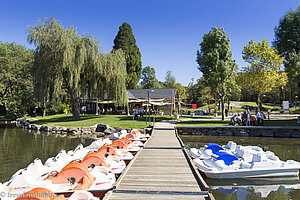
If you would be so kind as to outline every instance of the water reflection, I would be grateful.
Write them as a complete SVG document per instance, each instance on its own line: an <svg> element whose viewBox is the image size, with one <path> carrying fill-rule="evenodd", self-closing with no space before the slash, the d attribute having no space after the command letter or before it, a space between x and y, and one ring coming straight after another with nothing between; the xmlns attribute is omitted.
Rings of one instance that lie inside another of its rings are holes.
<svg viewBox="0 0 300 200"><path fill-rule="evenodd" d="M69 150L73 149L80 143L87 145L93 141L90 139L85 139L73 138L61 137L57 134L58 135L47 134L43 134L34 132L30 133L29 131L17 128L11 127L0 127L0 182L5 182L18 170L25 167L36 158L40 158L44 162L48 158L54 156L62 149Z"/></svg>
<svg viewBox="0 0 300 200"><path fill-rule="evenodd" d="M209 185L216 200L237 199L237 200L268 199L300 199L300 186L299 177L284 177L282 178L262 178L240 179L206 179L207 184ZM275 138L257 137L213 136L181 136L181 137L187 149L204 147L203 146L207 143L213 142L221 145L225 144L230 140L242 145L254 145L262 147L265 150L273 151L280 159L285 161L290 159L300 161L300 139L296 138Z"/></svg>

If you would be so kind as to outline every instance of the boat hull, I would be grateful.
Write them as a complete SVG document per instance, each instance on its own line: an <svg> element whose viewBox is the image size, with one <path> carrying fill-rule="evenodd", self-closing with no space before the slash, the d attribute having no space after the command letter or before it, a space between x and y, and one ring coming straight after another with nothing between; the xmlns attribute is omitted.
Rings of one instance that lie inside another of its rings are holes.
<svg viewBox="0 0 300 200"><path fill-rule="evenodd" d="M243 178L272 177L279 177L298 176L299 174L299 168L283 168L263 169L246 169L219 171L213 171L208 169L204 167L200 164L196 162L195 163L196 167L202 172L209 178L220 179L226 179Z"/></svg>

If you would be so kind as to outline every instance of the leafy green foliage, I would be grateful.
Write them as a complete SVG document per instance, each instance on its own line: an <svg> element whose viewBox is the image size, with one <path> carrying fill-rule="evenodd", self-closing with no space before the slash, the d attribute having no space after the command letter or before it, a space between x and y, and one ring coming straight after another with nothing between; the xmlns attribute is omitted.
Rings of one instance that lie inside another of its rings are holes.
<svg viewBox="0 0 300 200"><path fill-rule="evenodd" d="M199 65L198 69L203 73L203 76L209 86L211 87L212 91L215 90L219 96L221 100L222 106L222 120L224 120L224 110L225 112L224 103L224 99L227 93L226 89L228 88L227 85L234 80L234 74L237 67L234 60L232 60L232 56L230 44L230 40L227 36L223 28L219 28L213 27L209 33L204 35L203 40L200 44L200 50L197 51L197 62Z"/></svg>
<svg viewBox="0 0 300 200"><path fill-rule="evenodd" d="M167 71L165 78L165 82L163 84L164 88L177 88L178 90L179 96L181 99L181 100L186 98L186 91L185 87L183 87L180 83L176 83L176 79L175 78L172 74L172 71Z"/></svg>
<svg viewBox="0 0 300 200"><path fill-rule="evenodd" d="M125 91L125 79L123 78L125 73L124 69L124 54L120 51L110 53L112 54L100 56L98 42L90 35L79 35L76 30L72 27L64 29L55 18L42 20L37 26L30 26L28 29L28 41L36 46L36 54L33 71L34 83L37 97L45 103L54 97L57 98L62 91L66 90L69 96L72 108L73 120L78 120L80 111L80 99L85 97L104 98L104 89L110 98L117 100L117 104L126 104Z"/></svg>
<svg viewBox="0 0 300 200"><path fill-rule="evenodd" d="M156 88L157 82L155 69L149 66L148 66L144 68L143 67L142 74L141 83L140 83L142 87L143 88L145 89Z"/></svg>
<svg viewBox="0 0 300 200"><path fill-rule="evenodd" d="M274 87L278 87L286 85L287 81L287 76L285 72L280 71L280 68L283 62L283 57L280 56L274 49L270 47L268 42L264 38L262 42L257 43L252 39L247 46L244 47L243 52L243 59L251 65L243 68L244 73L240 75L240 79L239 82L242 87L250 87L256 90L258 95L257 99L258 105L261 105L261 95L268 92L271 92Z"/></svg>
<svg viewBox="0 0 300 200"><path fill-rule="evenodd" d="M275 34L275 38L273 43L278 52L285 57L284 66L285 64L285 70L289 79L288 85L287 86L291 93L292 97L296 95L298 90L298 96L300 93L300 84L299 67L300 45L300 5L295 11L291 10L286 13L280 20L278 26L276 26L274 30Z"/></svg>
<svg viewBox="0 0 300 200"><path fill-rule="evenodd" d="M173 76L171 71L167 71L165 78L165 80L164 84L166 88L174 88L175 86L176 80L174 76Z"/></svg>
<svg viewBox="0 0 300 200"><path fill-rule="evenodd" d="M281 19L280 19L278 27L277 25L274 30L275 34L275 38L273 43L275 47L279 53L285 56L295 51L300 53L300 39L299 41L300 35L300 5L296 11L289 10Z"/></svg>
<svg viewBox="0 0 300 200"><path fill-rule="evenodd" d="M186 90L186 96L187 100L186 103L189 104L196 104L199 106L205 105L209 103L208 101L213 102L214 100L210 93L210 89L207 85L203 77L199 78L195 84L193 79L192 78L192 82L190 82Z"/></svg>
<svg viewBox="0 0 300 200"><path fill-rule="evenodd" d="M175 88L177 88L179 93L179 98L180 96L181 101L185 99L186 99L186 91L185 87L180 84L182 83L175 83Z"/></svg>
<svg viewBox="0 0 300 200"><path fill-rule="evenodd" d="M8 117L14 118L22 116L26 114L29 110L32 105L33 100L33 96L32 92L33 88L32 79L30 73L32 67L33 57L33 50L27 50L24 46L18 45L14 43L2 43L1 41L0 46L0 104L4 106Z"/></svg>
<svg viewBox="0 0 300 200"><path fill-rule="evenodd" d="M290 84L290 86L295 88L296 89L300 90L300 51L298 52L294 51L290 53L285 57L285 71L287 74ZM300 94L300 92L297 93Z"/></svg>
<svg viewBox="0 0 300 200"><path fill-rule="evenodd" d="M126 85L125 87L127 73L126 72L126 59L122 49L118 49L120 50L115 50L108 54L100 54L100 60L102 68L100 72L96 74L100 77L93 77L100 82L99 83L94 85L96 86L93 90L97 95L101 99L105 98L103 97L104 92L115 102L116 106L122 106L126 105L127 99Z"/></svg>
<svg viewBox="0 0 300 200"><path fill-rule="evenodd" d="M139 81L141 77L142 69L141 53L140 52L138 47L137 47L135 38L132 32L132 28L131 27L128 23L124 22L119 28L119 29L118 33L114 40L114 43L113 50L122 49L125 54L126 58L126 68L127 72L126 87L128 89L132 89L136 88Z"/></svg>

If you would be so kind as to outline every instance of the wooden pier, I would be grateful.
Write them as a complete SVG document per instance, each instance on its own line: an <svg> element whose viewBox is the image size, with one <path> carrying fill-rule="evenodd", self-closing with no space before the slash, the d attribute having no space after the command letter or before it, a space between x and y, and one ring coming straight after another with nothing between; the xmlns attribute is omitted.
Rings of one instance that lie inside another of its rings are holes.
<svg viewBox="0 0 300 200"><path fill-rule="evenodd" d="M173 124L167 123L157 123L154 128L150 139L145 143L145 147L140 151L137 154L127 167L124 173L119 178L113 190L107 193L104 199L107 200L119 200L152 199L185 199L189 200L200 199L215 199L207 190L208 187L197 170L191 163L191 160L183 147L183 143L177 135Z"/></svg>

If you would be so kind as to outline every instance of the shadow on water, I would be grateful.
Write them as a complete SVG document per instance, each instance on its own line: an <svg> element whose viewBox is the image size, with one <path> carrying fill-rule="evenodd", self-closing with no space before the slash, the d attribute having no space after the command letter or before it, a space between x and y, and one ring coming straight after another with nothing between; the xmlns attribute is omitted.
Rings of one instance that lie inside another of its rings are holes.
<svg viewBox="0 0 300 200"><path fill-rule="evenodd" d="M210 188L216 200L231 199L246 200L263 199L277 200L288 199L300 199L300 186L299 177L285 177L281 178L268 178L234 179L205 179ZM181 137L187 149L194 148L192 147L198 148L202 147L207 143L213 142L222 145L227 144L228 141L232 141L242 145L253 145L262 147L266 151L268 150L274 152L281 160L285 161L290 159L295 160L300 162L300 138L278 138L256 137L219 136L189 136L185 135Z"/></svg>
<svg viewBox="0 0 300 200"><path fill-rule="evenodd" d="M34 133L30 133L29 131L18 128L12 127L4 127L4 125L0 125L0 164L1 168L0 173L0 182L5 182L18 170L25 167L36 158L40 158L44 162L47 158L55 156L61 149L65 149L66 151L74 149L79 143L86 145L90 144L92 141L91 139L69 138L65 137L61 137L58 135Z"/></svg>

